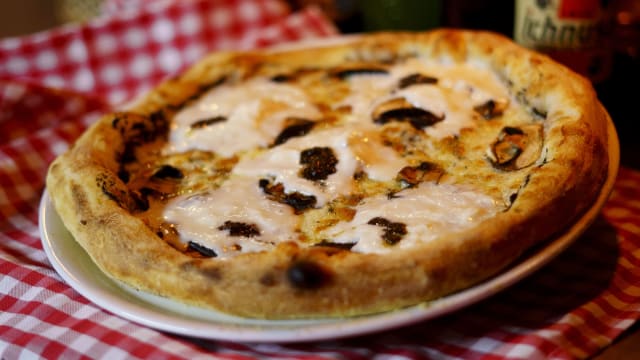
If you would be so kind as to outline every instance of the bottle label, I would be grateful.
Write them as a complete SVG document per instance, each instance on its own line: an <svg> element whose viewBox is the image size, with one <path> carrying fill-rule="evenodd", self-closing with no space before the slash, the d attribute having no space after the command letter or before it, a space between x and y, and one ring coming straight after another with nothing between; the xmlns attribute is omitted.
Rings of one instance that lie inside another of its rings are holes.
<svg viewBox="0 0 640 360"><path fill-rule="evenodd" d="M600 4L600 0L516 0L516 7L514 37L517 42L527 47L538 49L572 49L591 48L597 45L600 30L599 25L603 14Z"/></svg>

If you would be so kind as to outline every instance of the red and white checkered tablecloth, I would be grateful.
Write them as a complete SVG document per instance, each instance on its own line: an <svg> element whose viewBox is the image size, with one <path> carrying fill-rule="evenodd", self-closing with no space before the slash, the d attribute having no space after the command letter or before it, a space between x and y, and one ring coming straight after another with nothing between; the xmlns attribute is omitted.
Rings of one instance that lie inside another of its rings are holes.
<svg viewBox="0 0 640 360"><path fill-rule="evenodd" d="M83 25L74 25L30 36L0 40L0 274L0 359L36 358L164 358L189 359L211 357L227 359L272 358L307 359L344 358L348 359L499 358L582 358L594 355L640 318L640 172L621 168L612 196L593 226L561 255L534 274L493 297L455 313L426 322L384 332L339 340L293 344L256 344L188 338L146 328L102 310L69 287L53 269L44 252L38 232L38 206L44 187L44 179L48 164L72 142L96 117L190 64L209 51L226 48L251 48L295 40L332 35L338 32L320 11L310 8L294 14L281 1L237 0L138 1L112 0L104 17Z"/></svg>

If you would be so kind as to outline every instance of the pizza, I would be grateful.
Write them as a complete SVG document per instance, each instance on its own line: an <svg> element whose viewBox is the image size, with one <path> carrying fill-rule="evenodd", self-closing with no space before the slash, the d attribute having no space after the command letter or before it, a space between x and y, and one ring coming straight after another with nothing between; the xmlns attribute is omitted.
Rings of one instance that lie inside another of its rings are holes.
<svg viewBox="0 0 640 360"><path fill-rule="evenodd" d="M46 183L53 204L70 233L105 274L132 287L190 305L245 317L274 319L340 317L389 311L441 298L495 276L517 262L526 251L561 233L594 203L608 174L607 114L588 81L545 56L520 47L503 36L487 32L442 29L425 32L384 32L349 36L318 43L251 51L214 52L177 76L163 82L125 108L102 117L50 166Z"/></svg>

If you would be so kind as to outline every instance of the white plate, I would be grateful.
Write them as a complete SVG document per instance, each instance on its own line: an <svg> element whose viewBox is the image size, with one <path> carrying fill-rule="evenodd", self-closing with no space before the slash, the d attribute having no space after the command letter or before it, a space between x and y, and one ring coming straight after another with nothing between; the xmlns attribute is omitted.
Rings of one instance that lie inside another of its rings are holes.
<svg viewBox="0 0 640 360"><path fill-rule="evenodd" d="M465 290L428 303L390 312L366 316L336 319L275 321L247 319L189 306L133 289L108 277L97 268L88 255L75 241L65 228L45 191L41 199L39 224L43 247L54 268L67 283L85 297L99 306L126 319L155 329L188 336L210 339L256 342L296 342L339 338L390 329L438 317L475 303L494 294L518 281L541 267L570 245L593 221L606 201L613 186L617 172L619 160L619 144L613 125L609 122L610 160L609 175L597 201L567 232L498 276Z"/></svg>

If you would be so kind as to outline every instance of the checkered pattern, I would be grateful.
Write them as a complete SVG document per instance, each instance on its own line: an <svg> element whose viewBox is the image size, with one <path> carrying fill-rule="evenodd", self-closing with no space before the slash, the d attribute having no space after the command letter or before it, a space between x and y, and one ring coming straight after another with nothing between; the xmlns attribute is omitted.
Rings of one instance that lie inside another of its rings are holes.
<svg viewBox="0 0 640 360"><path fill-rule="evenodd" d="M438 358L452 359L465 358L583 358L595 354L638 319L640 309L640 172L622 168L612 195L596 223L571 247L538 272L487 300L445 317L400 329L349 339L292 345L254 344L203 340L172 335L138 325L100 309L64 283L49 264L39 239L37 217L47 167L93 120L112 105L135 94L165 76L180 69L211 48L259 46L303 37L332 35L334 28L315 10L290 15L285 6L273 1L151 1L141 9L126 9L83 27L70 27L25 38L0 41L0 207L0 359L37 358L105 358L109 359L154 358L190 359L208 357L227 359L271 358L299 359ZM221 30L212 31L219 10L232 15ZM221 32L234 40L221 40Z"/></svg>
<svg viewBox="0 0 640 360"><path fill-rule="evenodd" d="M109 15L83 26L67 26L54 31L21 38L13 38L0 41L0 78L34 82L40 85L71 90L84 94L103 97L111 104L117 104L146 90L168 75L180 71L211 50L264 46L276 43L333 34L336 30L316 9L310 9L288 16L288 7L279 0L184 0L180 1L158 1L142 2L147 5L135 11L125 2L116 2L115 14Z"/></svg>

